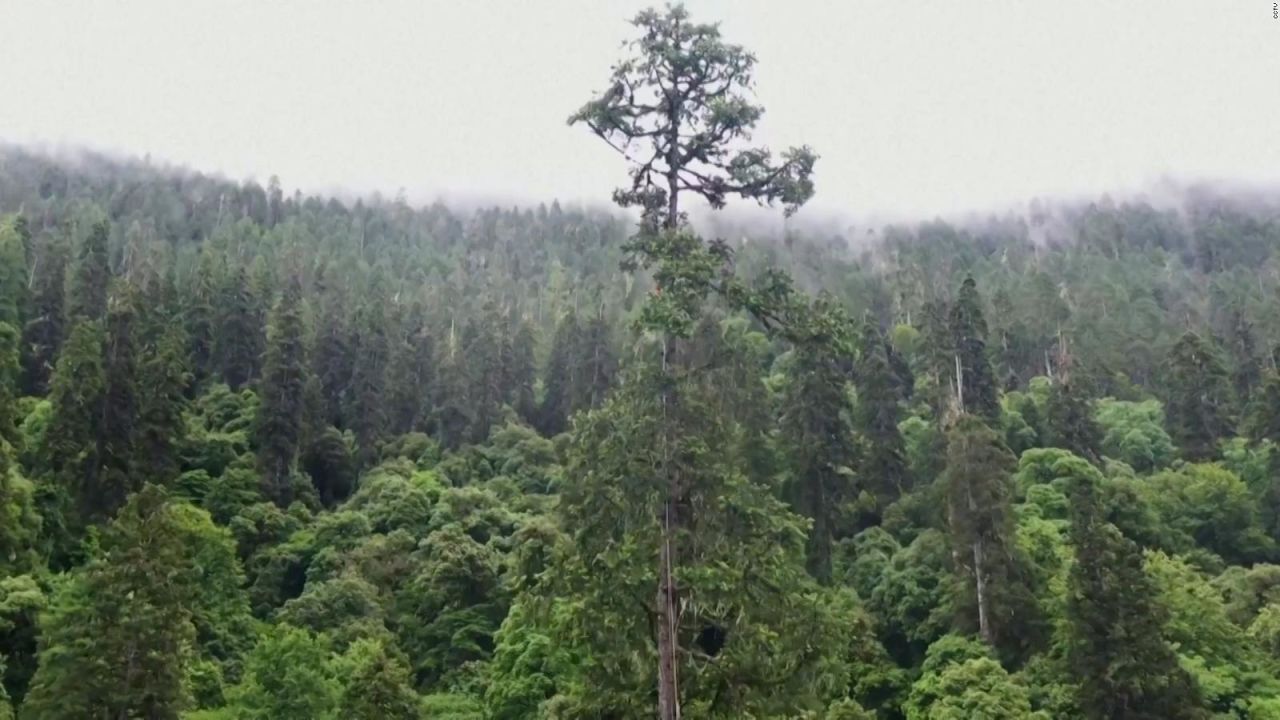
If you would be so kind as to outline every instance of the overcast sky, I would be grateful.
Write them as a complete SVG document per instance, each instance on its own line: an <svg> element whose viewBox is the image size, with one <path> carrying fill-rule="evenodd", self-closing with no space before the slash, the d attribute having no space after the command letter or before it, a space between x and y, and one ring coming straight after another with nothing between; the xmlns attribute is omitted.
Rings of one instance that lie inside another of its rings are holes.
<svg viewBox="0 0 1280 720"><path fill-rule="evenodd" d="M619 158L583 129L566 127L565 118L603 84L639 3L598 0L378 0L344 1L0 0L0 140L80 145L153 157L241 178L279 175L287 188L405 191L423 200L441 193L544 199L606 200L612 187L626 180ZM1272 19L1272 0L1001 2L695 0L687 4L696 19L721 21L724 36L759 55L757 98L768 108L757 137L775 147L807 142L819 152L816 206L852 212L930 214L993 207L1036 196L1136 188L1164 177L1280 182L1280 20Z"/></svg>

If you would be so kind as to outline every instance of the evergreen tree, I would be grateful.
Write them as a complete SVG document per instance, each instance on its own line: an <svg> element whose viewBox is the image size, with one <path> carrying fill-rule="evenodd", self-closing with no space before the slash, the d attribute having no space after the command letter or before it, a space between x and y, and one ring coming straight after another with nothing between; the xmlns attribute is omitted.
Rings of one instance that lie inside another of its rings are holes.
<svg viewBox="0 0 1280 720"><path fill-rule="evenodd" d="M974 628L985 642L1004 653L1016 656L1039 639L1039 620L1016 543L1011 503L1013 491L1011 476L1016 461L998 436L978 418L967 414L959 417L948 431L946 480L948 517L958 584L957 610L961 628Z"/></svg>
<svg viewBox="0 0 1280 720"><path fill-rule="evenodd" d="M1067 600L1067 616L1070 623L1069 655L1071 671L1078 684L1078 702L1087 719L1171 720L1206 717L1195 683L1180 666L1176 655L1161 636L1168 612L1156 601L1156 587L1144 570L1142 551L1106 520L1099 495L1102 480L1097 470L1074 458L1054 470L1071 480L1071 542L1075 550L1075 561L1071 567Z"/></svg>
<svg viewBox="0 0 1280 720"><path fill-rule="evenodd" d="M491 299L485 303L480 316L469 324L464 334L467 381L466 397L471 411L471 423L466 436L471 443L481 443L488 437L491 427L498 423L502 415L502 406L507 395L502 349L503 323L495 302Z"/></svg>
<svg viewBox="0 0 1280 720"><path fill-rule="evenodd" d="M103 333L99 322L82 320L74 325L59 357L50 387L51 417L42 439L41 457L60 494L59 507L45 511L46 533L62 553L69 553L74 543L72 534L83 526L84 510L91 492L95 492L100 469L97 438L103 410L106 383L103 366Z"/></svg>
<svg viewBox="0 0 1280 720"><path fill-rule="evenodd" d="M177 477L180 469L179 449L185 441L185 424L183 413L187 406L186 393L192 379L188 364L187 353L188 342L181 325L171 324L159 337L154 344L147 347L140 364L138 388L138 419L135 445L136 458L132 465L142 481L168 485Z"/></svg>
<svg viewBox="0 0 1280 720"><path fill-rule="evenodd" d="M568 312L557 324L551 343L550 354L543 378L543 396L539 410L538 426L542 433L549 436L556 435L567 429L568 419L574 409L574 398L578 374L580 370L578 348L581 342L581 332L575 312Z"/></svg>
<svg viewBox="0 0 1280 720"><path fill-rule="evenodd" d="M70 252L66 237L59 233L44 238L35 250L35 265L30 277L31 302L27 320L22 330L22 343L23 387L27 395L38 395L47 392L49 379L61 348L65 323L65 297L66 271Z"/></svg>
<svg viewBox="0 0 1280 720"><path fill-rule="evenodd" d="M272 313L264 374L260 386L261 403L258 411L256 432L258 452L258 463L264 486L264 494L281 507L287 507L292 501L292 477L301 442L306 371L304 326L301 314L302 290L298 278L292 277L288 282Z"/></svg>
<svg viewBox="0 0 1280 720"><path fill-rule="evenodd" d="M956 302L951 309L949 326L955 355L956 370L959 374L959 385L957 393L963 410L982 418L992 424L998 422L1000 410L995 379L986 348L987 325L983 315L982 304L975 281L970 277L963 282Z"/></svg>
<svg viewBox="0 0 1280 720"><path fill-rule="evenodd" d="M108 242L109 228L105 220L94 223L79 247L68 306L68 316L73 322L78 319L101 320L107 313L108 287L111 275L108 258Z"/></svg>
<svg viewBox="0 0 1280 720"><path fill-rule="evenodd" d="M506 324L502 346L504 377L503 385L508 391L507 402L515 409L519 416L527 421L533 420L536 415L535 408L534 385L536 370L534 363L533 340L532 330L527 320L521 317L511 317Z"/></svg>
<svg viewBox="0 0 1280 720"><path fill-rule="evenodd" d="M0 218L0 322L6 323L16 329L22 327L23 315L26 305L28 277L26 233L19 229L19 215L7 218Z"/></svg>
<svg viewBox="0 0 1280 720"><path fill-rule="evenodd" d="M217 299L220 281L212 252L207 249L201 254L191 282L191 288L187 294L183 315L190 346L189 354L195 379L201 381L213 373L217 364L216 349L217 323L214 307Z"/></svg>
<svg viewBox="0 0 1280 720"><path fill-rule="evenodd" d="M255 299L252 294L244 267L239 267L227 277L221 291L218 304L217 331L214 346L222 379L235 391L254 379L263 344L262 338L263 324L259 322Z"/></svg>
<svg viewBox="0 0 1280 720"><path fill-rule="evenodd" d="M99 520L110 518L130 494L141 484L133 464L136 456L135 445L139 412L138 389L138 361L135 343L136 300L134 290L123 283L112 296L108 313L103 358L104 387L101 419L96 425L97 448L96 456L100 465L95 484L89 488L84 509L87 517Z"/></svg>
<svg viewBox="0 0 1280 720"><path fill-rule="evenodd" d="M849 363L820 340L799 343L793 350L793 365L782 403L781 435L793 469L793 480L788 494L795 510L812 521L806 555L808 571L821 582L829 582L831 575L831 548L844 505L857 500L858 492L853 476L855 458L847 390L850 374ZM839 310L820 301L819 312L830 313L837 324L846 321Z"/></svg>
<svg viewBox="0 0 1280 720"><path fill-rule="evenodd" d="M898 402L900 394L889 356L890 349L878 327L868 321L862 332L859 362L854 373L857 390L857 403L854 423L862 442L858 467L864 485L876 498L877 514L881 513L905 491L909 490L904 443L898 427Z"/></svg>
<svg viewBox="0 0 1280 720"><path fill-rule="evenodd" d="M367 467L376 459L379 443L383 440L387 427L386 388L389 353L388 323L385 308L387 300L382 272L375 272L370 290L356 317L356 333L353 355L355 359L349 394L350 412L350 426L354 430L358 448L358 462L363 467Z"/></svg>
<svg viewBox="0 0 1280 720"><path fill-rule="evenodd" d="M1215 347L1195 333L1187 331L1171 349L1168 360L1168 377L1165 387L1167 395L1166 414L1169 434L1188 460L1199 461L1217 457L1219 440L1229 435L1233 426L1231 390L1227 372Z"/></svg>
<svg viewBox="0 0 1280 720"><path fill-rule="evenodd" d="M1063 377L1051 387L1045 409L1049 444L1072 452L1096 464L1101 459L1102 431L1093 418L1092 408L1088 398L1083 393L1080 381L1073 381L1067 377Z"/></svg>
<svg viewBox="0 0 1280 720"><path fill-rule="evenodd" d="M60 585L42 625L38 667L22 709L24 718L37 720L71 718L148 718L176 720L189 701L184 683L195 636L190 609L195 578L191 573L191 558L173 507L159 487L149 485L133 497L103 534L101 553Z"/></svg>

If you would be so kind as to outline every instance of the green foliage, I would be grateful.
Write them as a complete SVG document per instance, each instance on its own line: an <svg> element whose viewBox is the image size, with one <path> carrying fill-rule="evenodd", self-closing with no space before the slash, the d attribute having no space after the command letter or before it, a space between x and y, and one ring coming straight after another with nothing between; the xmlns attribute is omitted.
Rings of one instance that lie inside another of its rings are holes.
<svg viewBox="0 0 1280 720"><path fill-rule="evenodd" d="M1108 457L1123 461L1139 472L1145 472L1167 466L1176 457L1177 452L1171 438L1164 430L1164 413L1159 401L1126 402L1105 397L1096 404L1096 418L1103 431L1102 452Z"/></svg>
<svg viewBox="0 0 1280 720"><path fill-rule="evenodd" d="M340 688L334 674L330 654L323 639L301 629L280 625L267 630L246 658L243 681L231 691L232 716L238 720L326 720L337 717Z"/></svg>

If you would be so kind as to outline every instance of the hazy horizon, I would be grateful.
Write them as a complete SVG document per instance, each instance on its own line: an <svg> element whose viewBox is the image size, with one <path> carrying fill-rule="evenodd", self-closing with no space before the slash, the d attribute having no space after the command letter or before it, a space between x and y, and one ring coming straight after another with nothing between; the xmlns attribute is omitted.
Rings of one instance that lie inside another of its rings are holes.
<svg viewBox="0 0 1280 720"><path fill-rule="evenodd" d="M487 1L455 6L441 2L271 4L195 2L181 8L151 1L99 5L77 0L53 6L21 3L10 9L17 32L0 49L11 101L0 106L0 141L49 149L70 147L154 160L239 180L279 175L286 188L308 192L395 195L401 188L417 203L440 197L465 202L570 202L603 206L626 173L618 158L583 129L565 125L567 115L604 84L634 12L649 3L569 0L524 5ZM775 148L808 143L820 153L812 213L916 218L1008 209L1035 197L1067 198L1106 193L1134 193L1200 181L1261 185L1280 184L1280 96L1272 90L1280 73L1280 48L1269 2L1215 4L1185 1L1112 5L1089 1L1068 7L1000 2L964 7L940 4L800 3L786 8L761 1L706 0L686 3L696 20L721 22L725 38L757 52L757 96L767 109L757 139ZM50 37L71 51L48 53Z"/></svg>

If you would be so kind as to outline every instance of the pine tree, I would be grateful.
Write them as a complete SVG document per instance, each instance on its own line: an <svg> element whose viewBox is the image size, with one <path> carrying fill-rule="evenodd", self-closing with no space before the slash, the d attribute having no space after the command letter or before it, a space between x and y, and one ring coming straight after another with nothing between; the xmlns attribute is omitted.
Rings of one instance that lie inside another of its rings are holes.
<svg viewBox="0 0 1280 720"><path fill-rule="evenodd" d="M1169 352L1168 365L1166 415L1169 434L1188 460L1197 461L1209 460L1217 456L1219 440L1231 434L1234 423L1232 417L1232 393L1227 373L1217 349L1209 342L1192 332L1186 332Z"/></svg>
<svg viewBox="0 0 1280 720"><path fill-rule="evenodd" d="M1067 600L1067 617L1070 623L1069 656L1071 671L1078 685L1078 702L1086 717L1095 720L1174 720L1206 717L1194 682L1180 666L1176 655L1161 636L1168 612L1156 601L1156 588L1144 570L1142 550L1105 519L1099 498L1101 478L1096 469L1074 458L1069 466L1054 469L1072 479L1070 539L1076 553L1071 567Z"/></svg>
<svg viewBox="0 0 1280 720"><path fill-rule="evenodd" d="M215 259L211 251L207 249L201 255L191 281L191 287L185 297L183 317L190 345L189 351L194 377L197 382L202 381L214 372L217 362L215 342L217 326L214 308L217 299L220 280Z"/></svg>
<svg viewBox="0 0 1280 720"><path fill-rule="evenodd" d="M998 423L1000 410L995 379L986 348L987 325L983 315L982 304L975 281L970 277L963 282L957 300L951 309L949 326L960 380L958 394L963 410L982 418L990 424Z"/></svg>
<svg viewBox="0 0 1280 720"><path fill-rule="evenodd" d="M265 370L260 385L260 406L258 411L256 433L259 466L264 486L264 494L281 507L287 507L292 501L292 477L300 446L302 433L304 392L306 383L305 330L301 313L302 289L298 278L291 277L271 314Z"/></svg>
<svg viewBox="0 0 1280 720"><path fill-rule="evenodd" d="M347 426L343 417L347 404L347 392L352 383L353 363L353 336L346 317L342 310L342 298L333 290L325 288L322 278L317 280L320 297L320 309L312 353L313 373L319 382L324 425Z"/></svg>
<svg viewBox="0 0 1280 720"><path fill-rule="evenodd" d="M94 224L79 247L68 306L68 317L73 321L80 319L99 320L105 317L107 311L108 289L111 274L108 259L108 242L109 228L105 220Z"/></svg>
<svg viewBox="0 0 1280 720"><path fill-rule="evenodd" d="M23 389L27 395L44 395L48 390L49 379L61 348L65 324L65 298L66 272L70 250L65 236L57 234L45 238L35 249L35 264L31 277L31 302L28 319L22 330L22 343Z"/></svg>

